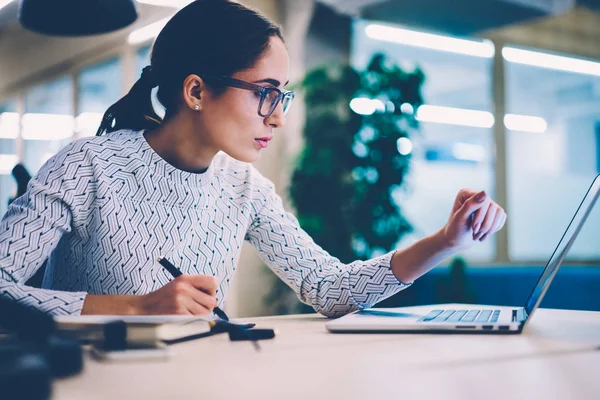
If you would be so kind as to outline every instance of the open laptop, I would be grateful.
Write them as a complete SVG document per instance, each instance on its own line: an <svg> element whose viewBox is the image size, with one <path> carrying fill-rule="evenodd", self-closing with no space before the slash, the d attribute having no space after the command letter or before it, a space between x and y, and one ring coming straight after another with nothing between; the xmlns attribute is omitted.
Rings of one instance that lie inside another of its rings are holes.
<svg viewBox="0 0 600 400"><path fill-rule="evenodd" d="M465 333L487 333L491 334L510 333L520 333L542 300L555 275L589 215L600 194L600 175L598 175L588 190L547 264L527 301L523 307L514 309L503 306L465 305L453 306L449 308L443 305L421 306L423 307L375 308L358 311L327 323L327 329L332 332L382 332Z"/></svg>

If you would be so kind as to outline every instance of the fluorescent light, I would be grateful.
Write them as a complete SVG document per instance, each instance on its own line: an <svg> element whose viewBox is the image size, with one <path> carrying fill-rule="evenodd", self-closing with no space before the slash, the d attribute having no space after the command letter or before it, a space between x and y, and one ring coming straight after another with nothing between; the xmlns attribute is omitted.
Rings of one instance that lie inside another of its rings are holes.
<svg viewBox="0 0 600 400"><path fill-rule="evenodd" d="M388 26L376 24L369 24L365 29L366 36L372 39L391 42L430 49L467 55L486 58L493 58L495 50L493 43L488 40L479 41L463 39L440 35L425 33Z"/></svg>
<svg viewBox="0 0 600 400"><path fill-rule="evenodd" d="M567 57L509 47L503 47L502 54L507 61L526 65L534 66L551 69L578 73L591 75L600 76L600 63L571 57Z"/></svg>
<svg viewBox="0 0 600 400"><path fill-rule="evenodd" d="M0 138L5 139L16 139L19 134L19 129L20 117L18 113L9 112L5 112L0 114Z"/></svg>
<svg viewBox="0 0 600 400"><path fill-rule="evenodd" d="M137 0L138 3L142 3L151 5L168 7L181 8L182 8L194 1L192 0Z"/></svg>
<svg viewBox="0 0 600 400"><path fill-rule="evenodd" d="M0 9L4 8L6 6L12 2L12 0L0 0Z"/></svg>
<svg viewBox="0 0 600 400"><path fill-rule="evenodd" d="M483 146L465 143L455 143L452 147L452 152L453 156L457 159L469 161L473 161L480 162L484 160L486 152Z"/></svg>
<svg viewBox="0 0 600 400"><path fill-rule="evenodd" d="M510 114L506 114L504 117L504 124L507 129L515 131L519 131L537 133L544 133L547 128L547 122L543 118L539 117L522 115Z"/></svg>
<svg viewBox="0 0 600 400"><path fill-rule="evenodd" d="M23 126L22 135L24 140L61 140L71 138L74 130L74 117L69 115L53 114L39 114L29 113L24 115L23 114L22 122Z"/></svg>
<svg viewBox="0 0 600 400"><path fill-rule="evenodd" d="M0 154L0 175L10 175L14 166L18 163L18 159L17 155L11 154Z"/></svg>
<svg viewBox="0 0 600 400"><path fill-rule="evenodd" d="M397 147L399 154L403 155L407 155L411 153L413 148L413 145L411 140L405 137L402 137L397 140Z"/></svg>
<svg viewBox="0 0 600 400"><path fill-rule="evenodd" d="M356 113L362 115L371 115L377 112L385 113L385 104L381 100L365 98L355 98L350 101L350 108Z"/></svg>
<svg viewBox="0 0 600 400"><path fill-rule="evenodd" d="M493 116L490 112L484 111L464 109L429 105L421 105L417 110L416 119L423 122L431 122L448 124L474 127L489 128L493 126L495 121Z"/></svg>
<svg viewBox="0 0 600 400"><path fill-rule="evenodd" d="M103 117L103 113L85 112L77 116L75 120L75 130L78 136L82 137L89 136L94 136L100 124Z"/></svg>
<svg viewBox="0 0 600 400"><path fill-rule="evenodd" d="M156 38L160 32L166 24L170 19L170 17L155 22L138 29L130 33L128 37L128 43L132 45L139 44L152 39Z"/></svg>

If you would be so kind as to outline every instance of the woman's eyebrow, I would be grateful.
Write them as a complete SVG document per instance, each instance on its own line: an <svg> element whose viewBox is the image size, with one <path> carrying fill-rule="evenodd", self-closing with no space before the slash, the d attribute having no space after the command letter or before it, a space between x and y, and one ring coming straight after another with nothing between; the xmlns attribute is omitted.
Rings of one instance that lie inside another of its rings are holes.
<svg viewBox="0 0 600 400"><path fill-rule="evenodd" d="M278 80L270 78L260 80L252 82L255 83L268 83L276 87L279 87L281 83ZM285 86L290 82L288 81L283 85Z"/></svg>

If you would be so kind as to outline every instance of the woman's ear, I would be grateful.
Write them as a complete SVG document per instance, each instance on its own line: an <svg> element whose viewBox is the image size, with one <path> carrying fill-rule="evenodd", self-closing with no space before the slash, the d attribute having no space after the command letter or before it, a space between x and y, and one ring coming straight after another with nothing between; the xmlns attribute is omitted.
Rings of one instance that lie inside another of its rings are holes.
<svg viewBox="0 0 600 400"><path fill-rule="evenodd" d="M202 97L205 86L204 81L197 75L191 73L184 81L183 90L183 95L185 104L193 111L198 111L202 109Z"/></svg>

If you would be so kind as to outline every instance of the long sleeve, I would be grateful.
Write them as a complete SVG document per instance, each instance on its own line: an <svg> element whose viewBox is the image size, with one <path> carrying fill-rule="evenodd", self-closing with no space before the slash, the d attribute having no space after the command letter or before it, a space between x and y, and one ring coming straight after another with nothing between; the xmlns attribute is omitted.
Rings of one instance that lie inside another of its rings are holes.
<svg viewBox="0 0 600 400"><path fill-rule="evenodd" d="M281 199L275 192L272 183L260 176L262 183L259 192L263 192L263 203L247 232L246 239L257 249L262 260L289 286L295 291L301 301L312 306L318 312L329 317L338 317L356 310L367 308L409 286L399 281L391 271L391 259L393 252L365 261L356 261L349 264L344 264L317 245L307 233L301 229L296 218L284 210Z"/></svg>
<svg viewBox="0 0 600 400"><path fill-rule="evenodd" d="M34 288L24 284L40 267L48 258L62 237L70 232L73 218L71 206L72 196L72 188L76 185L77 173L67 170L75 167L69 163L65 163L66 155L70 156L70 162L74 162L70 144L45 164L37 175L31 179L26 193L11 204L0 224L0 294L26 305L31 306L53 314L80 314L86 292L68 292ZM81 152L81 159L86 155Z"/></svg>

